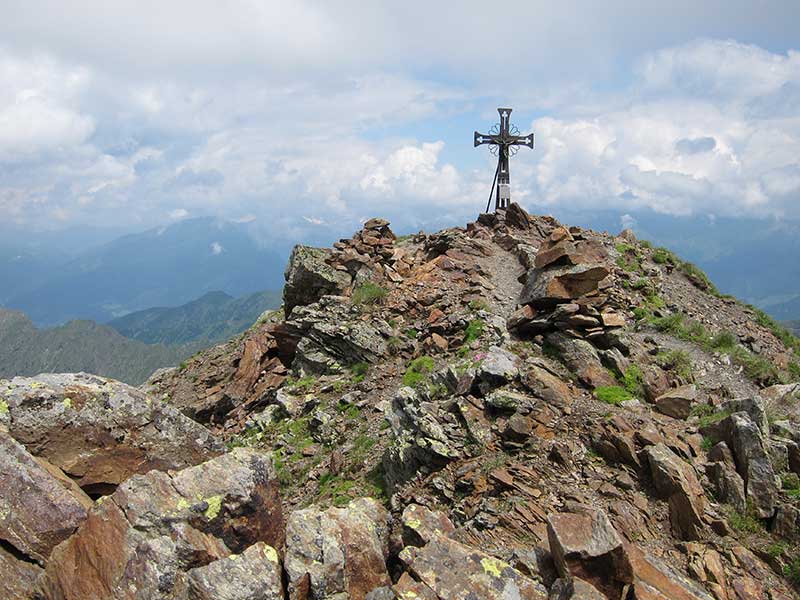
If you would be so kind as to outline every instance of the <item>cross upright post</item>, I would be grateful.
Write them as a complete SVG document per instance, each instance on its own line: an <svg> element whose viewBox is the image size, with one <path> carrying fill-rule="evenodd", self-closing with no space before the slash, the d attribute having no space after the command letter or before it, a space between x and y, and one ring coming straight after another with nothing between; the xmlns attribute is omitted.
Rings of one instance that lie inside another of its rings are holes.
<svg viewBox="0 0 800 600"><path fill-rule="evenodd" d="M500 116L500 122L493 127L489 134L482 134L475 130L474 135L474 147L485 144L491 145L493 153L497 151L498 163L495 177L497 185L495 201L495 210L508 207L510 203L510 169L509 160L510 156L516 153L518 146L534 147L534 137L533 133L521 136L515 126L510 125L511 108L497 108Z"/></svg>

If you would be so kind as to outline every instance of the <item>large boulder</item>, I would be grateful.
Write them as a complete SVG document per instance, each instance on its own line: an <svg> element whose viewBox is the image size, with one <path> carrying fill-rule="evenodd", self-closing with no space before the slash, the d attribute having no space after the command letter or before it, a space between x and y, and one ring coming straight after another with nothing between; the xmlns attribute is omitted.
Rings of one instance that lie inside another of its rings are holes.
<svg viewBox="0 0 800 600"><path fill-rule="evenodd" d="M623 547L623 541L613 527L604 511L586 507L577 512L553 514L548 517L548 539L555 564L560 576L567 579L577 577L588 582L609 597L620 597L622 588L633 579Z"/></svg>
<svg viewBox="0 0 800 600"><path fill-rule="evenodd" d="M451 411L457 406L454 402L440 402L431 400L425 392L408 387L402 387L396 392L386 416L394 435L394 439L384 454L383 463L386 480L390 487L413 478L418 472L428 473L440 469L450 462L464 455L468 438L467 433Z"/></svg>
<svg viewBox="0 0 800 600"><path fill-rule="evenodd" d="M557 354L561 361L585 384L594 388L600 386L612 386L619 384L607 369L603 366L597 351L592 344L584 340L574 338L562 332L554 332L546 335L546 341L553 353Z"/></svg>
<svg viewBox="0 0 800 600"><path fill-rule="evenodd" d="M697 401L698 393L695 384L689 384L672 389L656 398L655 403L656 409L663 414L670 416L676 419L686 419L690 416L692 409Z"/></svg>
<svg viewBox="0 0 800 600"><path fill-rule="evenodd" d="M110 379L80 373L76 374L45 374L32 378L18 377L0 385L0 396L4 397L8 407L8 432L33 455L45 459L62 470L89 494L107 493L133 474L154 470L178 469L199 463L224 451L224 447L202 426L165 404L132 387Z"/></svg>
<svg viewBox="0 0 800 600"><path fill-rule="evenodd" d="M284 540L284 527L276 472L269 455L238 447L231 452L202 464L176 472L152 471L145 475L135 475L118 487L114 493L96 504L75 534L54 549L39 584L40 592L45 598L61 600L135 598L184 598L189 585L189 572L235 554L240 554L253 544L263 542L275 549L282 549ZM191 576L196 589L204 586L220 568Z"/></svg>
<svg viewBox="0 0 800 600"><path fill-rule="evenodd" d="M770 457L765 446L761 428L747 412L738 412L729 416L717 424L713 429L714 434L727 444L732 451L737 470L744 482L746 494L757 515L762 518L769 518L773 516L777 505L779 491Z"/></svg>
<svg viewBox="0 0 800 600"><path fill-rule="evenodd" d="M32 596L35 583L41 574L43 570L34 564L17 558L0 546L0 598L12 600L29 600Z"/></svg>
<svg viewBox="0 0 800 600"><path fill-rule="evenodd" d="M282 570L277 550L261 541L247 548L242 554L234 554L203 566L188 571L188 597L192 600L283 600Z"/></svg>
<svg viewBox="0 0 800 600"><path fill-rule="evenodd" d="M284 566L288 577L289 596L291 600L320 599L364 600L367 594L374 589L392 584L385 564L389 554L390 515L378 502L368 497L352 501L346 508L333 508L323 511L313 507L293 512L288 519L286 553Z"/></svg>
<svg viewBox="0 0 800 600"><path fill-rule="evenodd" d="M326 261L333 253L327 249L298 245L293 248L284 276L286 281L283 292L284 310L288 317L296 306L305 306L315 302L325 295L339 295L352 284L352 277L345 271L340 271L329 265Z"/></svg>
<svg viewBox="0 0 800 600"><path fill-rule="evenodd" d="M528 578L508 564L473 547L464 545L450 538L435 534L426 545L420 548L409 546L402 550L399 556L413 577L433 591L439 600L461 600L465 599L498 600L514 599L525 600L546 600L548 596L546 588Z"/></svg>
<svg viewBox="0 0 800 600"><path fill-rule="evenodd" d="M0 430L0 523L0 539L29 558L43 563L55 546L70 536L85 519L88 510L94 503L77 486L54 467L41 460L37 461L17 442Z"/></svg>
<svg viewBox="0 0 800 600"><path fill-rule="evenodd" d="M610 272L607 266L600 264L583 264L579 265L558 267L545 269L534 269L529 272L528 277L519 299L519 304L529 304L535 307L550 307L556 304L579 298L598 290L599 284Z"/></svg>
<svg viewBox="0 0 800 600"><path fill-rule="evenodd" d="M359 310L351 305L349 299L339 296L326 296L311 306L298 307L286 322L288 332L299 340L294 358L293 368L308 374L320 374L336 372L345 366L362 362L374 362L387 353L387 348L385 338L381 330L386 325L363 319Z"/></svg>
<svg viewBox="0 0 800 600"><path fill-rule="evenodd" d="M695 540L700 538L703 527L703 518L705 503L704 493L693 468L682 460L662 442L645 449L654 485L658 494L669 501L670 519L676 536L684 540Z"/></svg>

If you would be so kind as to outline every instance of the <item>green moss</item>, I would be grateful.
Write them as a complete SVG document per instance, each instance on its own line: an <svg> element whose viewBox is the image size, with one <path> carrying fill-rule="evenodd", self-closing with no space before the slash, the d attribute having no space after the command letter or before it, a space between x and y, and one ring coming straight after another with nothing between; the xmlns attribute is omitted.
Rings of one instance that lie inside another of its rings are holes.
<svg viewBox="0 0 800 600"><path fill-rule="evenodd" d="M738 341L737 337L732 332L726 331L722 331L713 336L711 343L711 347L716 350L724 352L730 351L737 345Z"/></svg>
<svg viewBox="0 0 800 600"><path fill-rule="evenodd" d="M753 506L748 502L747 508L745 513L740 513L731 507L727 507L726 512L730 526L737 532L744 535L756 534L764 532L764 525L756 516Z"/></svg>
<svg viewBox="0 0 800 600"><path fill-rule="evenodd" d="M703 450L707 452L711 450L715 444L714 440L711 438L707 436L703 436L701 446Z"/></svg>
<svg viewBox="0 0 800 600"><path fill-rule="evenodd" d="M415 339L419 336L419 332L416 328L410 327L405 330L404 333L408 338Z"/></svg>
<svg viewBox="0 0 800 600"><path fill-rule="evenodd" d="M465 330L464 344L468 345L480 338L483 334L485 329L485 324L483 320L479 319L475 319L470 321Z"/></svg>
<svg viewBox="0 0 800 600"><path fill-rule="evenodd" d="M435 362L433 358L428 356L421 356L411 361L403 377L403 385L411 387L417 387L426 381L428 377L434 368Z"/></svg>
<svg viewBox="0 0 800 600"><path fill-rule="evenodd" d="M369 364L365 362L359 362L361 363L356 363L350 366L350 371L352 375L351 381L354 383L360 383L364 380L369 369Z"/></svg>
<svg viewBox="0 0 800 600"><path fill-rule="evenodd" d="M636 365L630 365L623 374L622 381L623 385L626 391L633 396L643 397L644 393L644 376L640 367Z"/></svg>
<svg viewBox="0 0 800 600"><path fill-rule="evenodd" d="M617 405L624 401L633 399L632 394L625 388L618 386L599 386L594 391L595 395L598 399L608 404Z"/></svg>
<svg viewBox="0 0 800 600"><path fill-rule="evenodd" d="M699 417L698 421L698 425L701 429L714 424L730 416L731 412L729 411L724 411L714 412L713 406L705 405L698 405L692 409L691 414Z"/></svg>
<svg viewBox="0 0 800 600"><path fill-rule="evenodd" d="M676 265L679 261L676 255L671 251L663 247L659 247L654 250L652 254L652 259L655 263L660 264L667 264Z"/></svg>
<svg viewBox="0 0 800 600"><path fill-rule="evenodd" d="M388 291L383 287L371 282L364 282L364 283L356 287L352 294L351 300L353 304L360 305L370 305L380 303L387 296Z"/></svg>
<svg viewBox="0 0 800 600"><path fill-rule="evenodd" d="M800 586L800 554L792 559L789 563L785 565L783 570L783 574L792 584L796 586Z"/></svg>

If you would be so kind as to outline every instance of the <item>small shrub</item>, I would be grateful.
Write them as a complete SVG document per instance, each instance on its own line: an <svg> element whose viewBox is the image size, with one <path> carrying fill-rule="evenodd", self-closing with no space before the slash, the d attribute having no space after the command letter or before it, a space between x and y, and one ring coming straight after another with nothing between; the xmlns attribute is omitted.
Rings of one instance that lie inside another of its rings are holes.
<svg viewBox="0 0 800 600"><path fill-rule="evenodd" d="M786 578L795 586L800 586L800 554L792 559L789 563L784 566L783 573Z"/></svg>
<svg viewBox="0 0 800 600"><path fill-rule="evenodd" d="M654 249L652 256L652 259L655 263L660 264L667 264L676 265L678 262L677 256L668 249L661 247Z"/></svg>
<svg viewBox="0 0 800 600"><path fill-rule="evenodd" d="M795 473L785 473L781 475L782 489L789 491L794 491L800 494L800 477Z"/></svg>
<svg viewBox="0 0 800 600"><path fill-rule="evenodd" d="M741 534L756 534L764 531L764 525L755 514L752 504L748 503L745 513L740 513L731 507L728 508L727 513L729 523L733 529Z"/></svg>
<svg viewBox="0 0 800 600"><path fill-rule="evenodd" d="M714 336L711 341L711 347L716 350L725 352L733 349L737 345L738 341L737 337L732 332L726 331L721 331Z"/></svg>
<svg viewBox="0 0 800 600"><path fill-rule="evenodd" d="M383 301L388 292L385 288L371 282L365 282L354 289L352 296L352 303L358 305L368 305L377 304Z"/></svg>
<svg viewBox="0 0 800 600"><path fill-rule="evenodd" d="M707 452L711 450L715 444L713 439L707 436L703 436L701 446L702 449Z"/></svg>
<svg viewBox="0 0 800 600"><path fill-rule="evenodd" d="M186 370L188 365L186 361L182 361L179 366L179 370L182 371Z"/></svg>
<svg viewBox="0 0 800 600"><path fill-rule="evenodd" d="M470 321L465 330L464 344L468 345L480 338L482 336L485 329L485 322L480 319L475 319Z"/></svg>
<svg viewBox="0 0 800 600"><path fill-rule="evenodd" d="M625 388L618 386L599 386L594 390L595 396L601 401L613 405L617 405L624 401L629 400L633 398L632 394Z"/></svg>
<svg viewBox="0 0 800 600"><path fill-rule="evenodd" d="M421 356L411 361L403 377L403 385L411 387L417 387L427 380L427 378L434 368L435 362L433 358L428 356Z"/></svg>
<svg viewBox="0 0 800 600"><path fill-rule="evenodd" d="M369 369L369 364L365 362L359 362L361 363L356 363L350 366L350 371L352 375L352 383L360 383L364 380Z"/></svg>
<svg viewBox="0 0 800 600"><path fill-rule="evenodd" d="M730 416L731 412L727 411L714 412L714 408L707 405L699 405L693 409L692 414L699 416L698 425L701 429L707 427L725 419L726 417ZM708 409L704 409L700 412L700 406L708 406ZM695 412L696 409L699 412ZM710 414L708 411L710 409Z"/></svg>
<svg viewBox="0 0 800 600"><path fill-rule="evenodd" d="M793 361L788 364L788 371L790 378L796 381L800 382L800 363L799 363Z"/></svg>
<svg viewBox="0 0 800 600"><path fill-rule="evenodd" d="M650 241L646 240L640 240L639 243L641 247L648 249L652 249L653 247L652 243Z"/></svg>
<svg viewBox="0 0 800 600"><path fill-rule="evenodd" d="M686 351L679 349L675 349L659 353L656 357L656 362L663 368L673 372L682 379L690 381L693 377L693 364L690 355Z"/></svg>
<svg viewBox="0 0 800 600"><path fill-rule="evenodd" d="M291 391L307 392L313 387L316 382L316 378L313 376L306 376L296 380L287 380L287 386Z"/></svg>
<svg viewBox="0 0 800 600"><path fill-rule="evenodd" d="M490 309L488 302L482 299L478 298L479 299L474 299L469 302L469 308L474 311L478 311L482 310L485 311L489 311Z"/></svg>
<svg viewBox="0 0 800 600"><path fill-rule="evenodd" d="M418 337L419 333L419 332L416 328L410 327L405 330L404 333L406 336L412 339L416 339Z"/></svg>
<svg viewBox="0 0 800 600"><path fill-rule="evenodd" d="M680 269L693 284L700 289L716 296L720 295L718 290L705 273L698 267L692 263L688 262L680 262Z"/></svg>

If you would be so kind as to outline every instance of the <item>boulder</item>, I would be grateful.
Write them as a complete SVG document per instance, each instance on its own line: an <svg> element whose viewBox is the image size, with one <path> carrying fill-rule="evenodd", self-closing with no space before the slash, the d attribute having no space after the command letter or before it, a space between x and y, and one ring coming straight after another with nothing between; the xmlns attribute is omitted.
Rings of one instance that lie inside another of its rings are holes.
<svg viewBox="0 0 800 600"><path fill-rule="evenodd" d="M657 493L669 501L670 519L676 536L684 540L700 539L703 528L703 518L705 503L705 498L703 490L692 467L683 461L662 442L645 449L653 480Z"/></svg>
<svg viewBox="0 0 800 600"><path fill-rule="evenodd" d="M285 313L288 317L296 306L306 306L315 302L325 295L340 295L352 284L352 278L347 272L338 270L329 265L326 261L331 255L331 250L298 245L292 251L284 276L286 283L284 287L283 296Z"/></svg>
<svg viewBox="0 0 800 600"><path fill-rule="evenodd" d="M284 529L276 471L269 456L250 449L236 448L228 454L177 472L152 471L144 475L134 475L91 509L86 520L73 535L53 550L39 585L41 594L46 598L65 600L93 599L100 600L125 597L126 590L137 589L136 598L180 598L188 585L189 572L234 554L239 554L260 541L278 549L283 547ZM200 572L195 580L199 586L204 575ZM211 576L217 569L205 573Z"/></svg>
<svg viewBox="0 0 800 600"><path fill-rule="evenodd" d="M43 563L56 545L69 537L86 518L87 511L94 503L77 486L62 474L58 477L51 473L58 470L44 461L38 462L18 443L7 434L0 431L0 518L0 539L30 559Z"/></svg>
<svg viewBox="0 0 800 600"><path fill-rule="evenodd" d="M621 597L621 592L624 586L631 582L631 572L623 547L623 542L611 524L605 512L601 510L586 507L579 512L561 513L548 516L548 536L550 547L556 567L560 576L567 579L575 577L585 580L610 598Z"/></svg>
<svg viewBox="0 0 800 600"><path fill-rule="evenodd" d="M602 364L596 349L587 341L574 338L561 332L556 332L546 335L546 341L560 359L583 383L592 387L617 385L619 384Z"/></svg>
<svg viewBox="0 0 800 600"><path fill-rule="evenodd" d="M625 552L633 577L631 593L628 598L632 600L713 600L712 596L696 584L669 567L632 544L625 544Z"/></svg>
<svg viewBox="0 0 800 600"><path fill-rule="evenodd" d="M601 264L581 264L581 265L558 267L546 269L534 269L529 272L527 280L521 292L519 300L519 304L529 304L535 307L549 307L561 302L565 302L579 298L589 293L597 291L600 281L607 277L610 271L607 267Z"/></svg>
<svg viewBox="0 0 800 600"><path fill-rule="evenodd" d="M747 412L740 412L729 416L716 425L714 430L732 450L738 472L744 481L747 498L751 503L757 515L762 518L769 518L773 516L779 493L774 470L763 440L761 430Z"/></svg>
<svg viewBox="0 0 800 600"><path fill-rule="evenodd" d="M380 504L370 497L352 501L346 508L331 508L324 511L314 507L293 512L288 519L286 554L284 564L288 579L289 599L302 600L301 588L304 578L308 580L309 598L364 600L367 594L376 588L391 585L385 562L389 553L389 538L390 516Z"/></svg>
<svg viewBox="0 0 800 600"><path fill-rule="evenodd" d="M454 525L444 513L437 511L432 511L425 507L415 504L409 504L403 511L401 521L403 528L403 540L406 545L421 546L427 544L435 536L452 537L455 531Z"/></svg>
<svg viewBox="0 0 800 600"><path fill-rule="evenodd" d="M199 463L223 452L225 448L205 428L167 405L130 386L105 378L80 373L76 374L44 374L34 378L16 377L0 389L0 393L6 400L9 412L9 433L33 455L45 459L62 470L89 494L107 493L131 475L157 469L178 469Z"/></svg>
<svg viewBox="0 0 800 600"><path fill-rule="evenodd" d="M242 554L233 554L210 563L190 570L187 577L188 585L188 597L192 600L283 600L282 571L277 550L261 541L247 548Z"/></svg>
<svg viewBox="0 0 800 600"><path fill-rule="evenodd" d="M426 393L409 387L403 387L398 390L392 400L391 406L386 415L395 438L382 456L386 482L392 487L413 477L419 472L429 473L439 469L464 454L467 440L467 433L450 411L457 404L450 402L439 402L430 400Z"/></svg>
<svg viewBox="0 0 800 600"><path fill-rule="evenodd" d="M549 600L607 600L606 596L598 591L595 587L580 578L573 577L568 579L562 578L558 579L550 589L549 596Z"/></svg>
<svg viewBox="0 0 800 600"><path fill-rule="evenodd" d="M529 366L521 376L521 381L524 387L528 390L535 396L552 405L562 408L569 406L573 398L572 393L568 385L559 377L542 367L534 364Z"/></svg>
<svg viewBox="0 0 800 600"><path fill-rule="evenodd" d="M475 359L478 363L475 369L475 375L480 392L484 395L494 388L501 386L514 380L518 374L518 370L515 364L516 360L516 356L509 351L499 347L493 346L485 352L477 354Z"/></svg>
<svg viewBox="0 0 800 600"><path fill-rule="evenodd" d="M432 590L440 600L460 600L471 598L486 600L504 600L512 598L522 600L546 600L548 596L547 591L544 587L523 575L508 564L473 547L467 546L447 537L441 536L434 536L429 543L420 548L410 546L403 549L399 556L412 576Z"/></svg>
<svg viewBox="0 0 800 600"><path fill-rule="evenodd" d="M676 419L687 419L690 415L693 407L696 403L698 394L695 384L691 384L672 389L656 398L655 403L656 409L663 414L670 416Z"/></svg>
<svg viewBox="0 0 800 600"><path fill-rule="evenodd" d="M706 467L706 473L714 488L714 495L720 501L731 505L740 513L744 514L746 507L746 499L744 489L744 483L741 477L731 465L725 462L720 461L709 463Z"/></svg>
<svg viewBox="0 0 800 600"><path fill-rule="evenodd" d="M363 319L359 311L350 304L349 299L339 296L326 296L318 302L310 306L297 307L286 322L287 333L299 340L296 349L292 368L306 374L315 375L338 372L345 366L362 362L375 362L378 358L387 354L387 346L379 323Z"/></svg>
<svg viewBox="0 0 800 600"><path fill-rule="evenodd" d="M35 584L42 572L41 568L34 564L15 557L0 546L0 598L12 600L31 600Z"/></svg>

